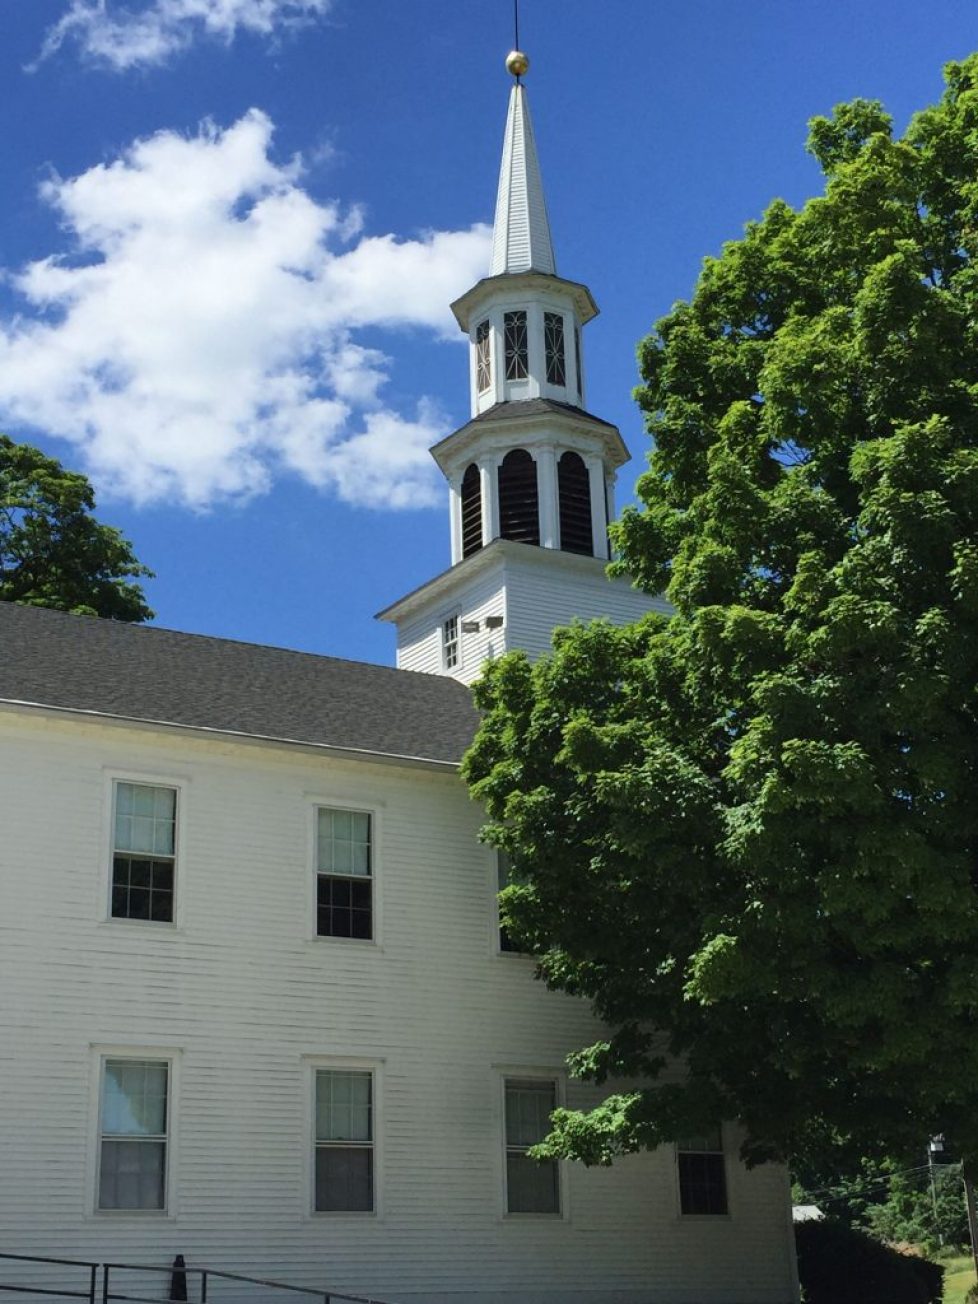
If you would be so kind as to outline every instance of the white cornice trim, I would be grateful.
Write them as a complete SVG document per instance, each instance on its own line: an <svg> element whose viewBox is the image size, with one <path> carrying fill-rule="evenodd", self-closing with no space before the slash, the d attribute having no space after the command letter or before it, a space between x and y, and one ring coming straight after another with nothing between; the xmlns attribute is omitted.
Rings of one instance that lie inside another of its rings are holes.
<svg viewBox="0 0 978 1304"><path fill-rule="evenodd" d="M263 735L136 716L129 716L81 708L71 708L49 703L0 698L0 709L28 715L38 714L90 722L173 733L304 752L339 759L406 766L443 771L457 771L459 763L430 758L350 748L270 735Z"/></svg>
<svg viewBox="0 0 978 1304"><path fill-rule="evenodd" d="M632 587L628 579L607 576L608 561L604 559L496 538L485 547L454 565L376 614L375 619L397 624L414 613L441 602L446 595L466 584L493 566L502 571L510 564L519 567L543 568L573 575L599 577L609 584Z"/></svg>
<svg viewBox="0 0 978 1304"><path fill-rule="evenodd" d="M576 416L570 412L550 411L525 415L502 415L496 418L486 414L470 422L432 447L429 451L443 473L449 479L472 458L472 450L477 448L481 453L504 453L515 447L531 448L548 443L585 454L600 450L608 468L616 470L632 459L617 427Z"/></svg>
<svg viewBox="0 0 978 1304"><path fill-rule="evenodd" d="M578 282L535 271L497 274L483 279L449 305L463 332L468 333L473 315L484 310L489 302L498 302L504 305L511 301L521 304L529 295L545 299L552 296L559 299L565 296L570 300L583 326L599 314L599 309L588 287Z"/></svg>

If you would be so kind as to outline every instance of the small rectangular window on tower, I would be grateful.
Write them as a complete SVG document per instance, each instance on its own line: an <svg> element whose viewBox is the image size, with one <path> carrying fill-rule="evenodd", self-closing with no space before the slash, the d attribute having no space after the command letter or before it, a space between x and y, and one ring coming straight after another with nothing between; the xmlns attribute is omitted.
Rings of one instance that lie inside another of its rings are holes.
<svg viewBox="0 0 978 1304"><path fill-rule="evenodd" d="M524 310L504 313L505 357L506 381L528 378L527 325L527 315Z"/></svg>
<svg viewBox="0 0 978 1304"><path fill-rule="evenodd" d="M547 383L562 386L566 386L566 371L563 315L547 311L544 315L544 327Z"/></svg>
<svg viewBox="0 0 978 1304"><path fill-rule="evenodd" d="M492 381L491 354L491 337L489 320L485 320L477 325L475 335L476 353L477 389L480 394L488 390L491 386Z"/></svg>
<svg viewBox="0 0 978 1304"><path fill-rule="evenodd" d="M459 620L458 616L453 616L444 621L442 628L443 665L446 670L451 670L457 668L459 664Z"/></svg>
<svg viewBox="0 0 978 1304"><path fill-rule="evenodd" d="M581 338L580 327L575 322L574 333L575 361L577 391L579 399L583 401L583 362L581 346Z"/></svg>

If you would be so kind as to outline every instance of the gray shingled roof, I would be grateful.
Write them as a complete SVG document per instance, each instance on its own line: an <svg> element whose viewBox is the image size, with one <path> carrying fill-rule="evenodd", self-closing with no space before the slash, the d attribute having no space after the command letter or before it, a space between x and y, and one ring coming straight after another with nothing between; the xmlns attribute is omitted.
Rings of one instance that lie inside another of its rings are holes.
<svg viewBox="0 0 978 1304"><path fill-rule="evenodd" d="M236 641L0 603L0 702L24 702L144 721L185 726L396 757L457 764L473 736L478 719L467 687L449 678Z"/></svg>

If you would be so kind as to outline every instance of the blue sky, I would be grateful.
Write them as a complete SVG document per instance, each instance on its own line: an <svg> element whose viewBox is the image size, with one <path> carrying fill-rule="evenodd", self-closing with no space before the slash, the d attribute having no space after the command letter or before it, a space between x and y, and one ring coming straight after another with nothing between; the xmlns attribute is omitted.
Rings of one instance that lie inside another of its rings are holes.
<svg viewBox="0 0 978 1304"><path fill-rule="evenodd" d="M468 418L466 358L446 304L484 272L509 81L502 62L511 42L511 0L0 0L3 75L0 244L0 430L35 443L95 479L101 518L121 527L157 576L146 588L161 625L390 663L394 632L372 614L448 564L446 493L424 449ZM941 65L978 47L978 14L971 0L851 0L830 5L802 0L522 0L522 43L533 59L527 82L561 274L589 284L603 312L585 333L590 409L619 425L635 457L619 484L620 507L643 465L646 441L631 395L636 341L694 283L699 264L778 195L797 204L819 188L819 173L803 151L806 119L855 94L883 99L900 124L941 93Z"/></svg>

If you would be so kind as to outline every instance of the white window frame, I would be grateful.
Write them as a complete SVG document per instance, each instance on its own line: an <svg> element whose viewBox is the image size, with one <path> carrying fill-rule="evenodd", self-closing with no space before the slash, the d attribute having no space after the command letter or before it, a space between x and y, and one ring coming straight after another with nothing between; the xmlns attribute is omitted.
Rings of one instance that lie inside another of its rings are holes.
<svg viewBox="0 0 978 1304"><path fill-rule="evenodd" d="M722 1223L731 1219L731 1197L730 1174L727 1150L727 1134L725 1125L721 1122L718 1126L720 1137L721 1150L700 1151L691 1151L683 1148L678 1141L673 1144L675 1183L676 1217L679 1221L690 1222ZM685 1213L682 1206L682 1190L679 1159L681 1153L705 1153L713 1155L720 1155L722 1159L726 1208L723 1213Z"/></svg>
<svg viewBox="0 0 978 1304"><path fill-rule="evenodd" d="M507 1081L538 1081L554 1085L555 1108L566 1107L566 1075L563 1071L536 1066L507 1065L495 1067L498 1075L497 1091L498 1109L497 1132L500 1142L499 1146L501 1214L502 1221L519 1223L537 1221L551 1222L568 1221L570 1217L569 1182L568 1165L558 1160L557 1165L558 1210L554 1212L509 1212L507 1169L506 1092Z"/></svg>
<svg viewBox="0 0 978 1304"><path fill-rule="evenodd" d="M105 767L103 771L104 781L104 814L98 912L98 918L113 927L149 929L162 936L182 929L185 916L185 889L190 801L190 782L186 775L125 769L118 767ZM174 845L173 918L169 921L135 919L112 914L113 863L115 852L115 827L117 786L121 783L173 789L176 794L176 816Z"/></svg>
<svg viewBox="0 0 978 1304"><path fill-rule="evenodd" d="M462 667L461 614L457 612L447 615L441 622L440 628L441 644L441 657L442 667L445 672L459 671ZM454 637L450 636L449 630L450 626L454 626Z"/></svg>
<svg viewBox="0 0 978 1304"><path fill-rule="evenodd" d="M86 1166L86 1216L100 1220L125 1218L174 1220L177 1214L178 1131L178 1109L182 1053L178 1048L122 1044L92 1045L90 1093L91 1101L88 1162ZM167 1125L164 1173L164 1203L162 1209L105 1209L100 1206L103 1086L106 1062L118 1060L165 1063L167 1067Z"/></svg>
<svg viewBox="0 0 978 1304"><path fill-rule="evenodd" d="M476 392L480 396L490 391L493 387L493 362L492 355L493 333L491 319L487 317L477 323L474 330ZM480 364L484 364L486 382L484 386L479 383Z"/></svg>
<svg viewBox="0 0 978 1304"><path fill-rule="evenodd" d="M304 794L307 811L307 862L309 866L308 909L308 937L316 944L380 949L382 944L383 898L383 862L385 802L373 794L353 793L345 790L308 792ZM370 817L371 833L372 934L371 938L347 938L318 933L318 811L322 808L366 814Z"/></svg>
<svg viewBox="0 0 978 1304"><path fill-rule="evenodd" d="M350 1219L359 1221L366 1219L381 1220L383 1216L383 1140L382 1121L384 1060L350 1056L314 1056L304 1057L304 1071L302 1075L304 1131L305 1208L307 1221L313 1222ZM373 1210L316 1210L316 1090L317 1074L322 1071L345 1072L369 1072L372 1076L372 1106L371 1110L373 1161Z"/></svg>

